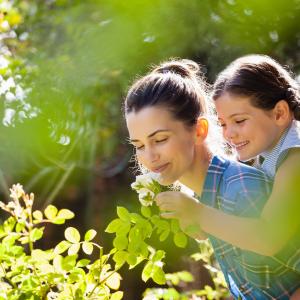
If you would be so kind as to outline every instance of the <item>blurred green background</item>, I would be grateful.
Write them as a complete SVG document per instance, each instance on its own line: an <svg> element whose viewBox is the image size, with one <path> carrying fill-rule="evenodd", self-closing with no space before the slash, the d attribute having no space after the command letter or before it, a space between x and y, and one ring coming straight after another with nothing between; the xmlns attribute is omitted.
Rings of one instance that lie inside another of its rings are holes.
<svg viewBox="0 0 300 300"><path fill-rule="evenodd" d="M110 239L103 230L115 214L117 204L133 209L139 205L136 197L128 185L134 180L133 150L125 143L127 134L122 114L122 103L127 88L136 77L145 73L150 66L171 57L191 58L201 64L208 81L212 83L219 72L236 57L250 53L268 54L290 68L297 75L300 71L300 0L254 0L250 1L228 0L145 0L141 1L101 0L73 1L69 0L17 1L0 0L0 190L2 199L8 199L9 187L14 183L20 182L28 192L34 192L36 196L36 208L43 208L52 202L59 207L67 207L75 212L76 217L72 222L83 230L93 227L99 232L99 242L110 247ZM141 283L140 274L124 277L122 287L125 291L125 299L138 299L145 286ZM50 227L46 246L50 247L61 238L61 232L52 232ZM172 259L178 259L182 253L178 250Z"/></svg>

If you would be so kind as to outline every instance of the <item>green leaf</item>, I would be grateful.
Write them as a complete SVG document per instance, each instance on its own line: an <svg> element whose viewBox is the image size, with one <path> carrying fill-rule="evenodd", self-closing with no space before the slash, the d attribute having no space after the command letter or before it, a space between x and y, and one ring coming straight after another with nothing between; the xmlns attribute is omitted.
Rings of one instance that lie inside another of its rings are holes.
<svg viewBox="0 0 300 300"><path fill-rule="evenodd" d="M75 243L77 244L73 244L69 247L68 251L68 255L72 255L77 254L80 248L80 243Z"/></svg>
<svg viewBox="0 0 300 300"><path fill-rule="evenodd" d="M158 252L157 250L151 260L154 262L161 261L165 256L165 251L161 250L158 250Z"/></svg>
<svg viewBox="0 0 300 300"><path fill-rule="evenodd" d="M182 232L178 232L174 234L174 238L173 239L176 246L181 248L185 248L187 244L187 236Z"/></svg>
<svg viewBox="0 0 300 300"><path fill-rule="evenodd" d="M82 245L82 249L85 253L89 255L92 254L93 250L93 244L89 242L83 242Z"/></svg>
<svg viewBox="0 0 300 300"><path fill-rule="evenodd" d="M87 266L90 262L90 260L88 259L82 259L78 261L76 265L76 267L83 267Z"/></svg>
<svg viewBox="0 0 300 300"><path fill-rule="evenodd" d="M126 208L122 207L118 206L120 207L117 207L117 214L121 220L126 221L130 221L130 214Z"/></svg>
<svg viewBox="0 0 300 300"><path fill-rule="evenodd" d="M58 218L67 219L71 219L75 217L73 216L75 216L73 212L67 209L62 209L58 212L57 217Z"/></svg>
<svg viewBox="0 0 300 300"><path fill-rule="evenodd" d="M76 228L72 227L68 227L65 231L65 236L66 240L67 240L72 243L76 243L80 242L80 234L78 230Z"/></svg>
<svg viewBox="0 0 300 300"><path fill-rule="evenodd" d="M166 240L170 233L170 230L166 230L164 231L160 234L159 239L161 242Z"/></svg>
<svg viewBox="0 0 300 300"><path fill-rule="evenodd" d="M180 231L180 227L179 222L177 219L172 219L171 222L171 231L174 233L178 233L176 232Z"/></svg>
<svg viewBox="0 0 300 300"><path fill-rule="evenodd" d="M63 259L61 265L62 269L68 272L69 271L71 271L74 267L76 263L77 256L76 254L74 255L70 255L64 258Z"/></svg>
<svg viewBox="0 0 300 300"><path fill-rule="evenodd" d="M65 223L65 219L56 217L55 218L51 220L53 224L59 224L57 225L64 224Z"/></svg>
<svg viewBox="0 0 300 300"><path fill-rule="evenodd" d="M121 300L123 297L123 292L119 291L116 292L112 294L111 295L110 300Z"/></svg>
<svg viewBox="0 0 300 300"><path fill-rule="evenodd" d="M45 208L44 213L46 217L48 220L52 220L56 217L57 213L57 211L58 211L56 207L52 205L48 205L46 209Z"/></svg>
<svg viewBox="0 0 300 300"><path fill-rule="evenodd" d="M57 245L56 246L54 249L54 253L59 254L60 254L66 251L72 244L69 242L64 240L62 241Z"/></svg>
<svg viewBox="0 0 300 300"><path fill-rule="evenodd" d="M116 267L121 267L126 261L128 254L128 252L124 251L120 250L122 251L117 251L113 256L113 260L115 261L116 265Z"/></svg>
<svg viewBox="0 0 300 300"><path fill-rule="evenodd" d="M116 236L116 237L113 242L114 247L118 249L119 250L123 250L127 248L128 242L128 238L125 236L119 235L121 236Z"/></svg>
<svg viewBox="0 0 300 300"><path fill-rule="evenodd" d="M41 211L37 210L35 211L34 211L32 215L33 215L34 219L39 220L37 221L41 221L43 218L43 213Z"/></svg>
<svg viewBox="0 0 300 300"><path fill-rule="evenodd" d="M30 239L33 243L34 242L40 239L43 235L43 233L44 227L40 228L34 228L30 233Z"/></svg>
<svg viewBox="0 0 300 300"><path fill-rule="evenodd" d="M126 261L127 261L127 263L131 266L132 266L136 265L137 261L137 256L131 253L129 253L129 254Z"/></svg>
<svg viewBox="0 0 300 300"><path fill-rule="evenodd" d="M85 234L84 239L84 241L90 241L95 237L97 233L96 230L92 229L88 230Z"/></svg>
<svg viewBox="0 0 300 300"><path fill-rule="evenodd" d="M19 220L19 223L16 224L16 228L15 229L17 233L21 232L25 228L25 224L23 221L22 224Z"/></svg>
<svg viewBox="0 0 300 300"><path fill-rule="evenodd" d="M144 217L149 218L151 217L151 210L150 208L146 206L142 206L141 208L141 212Z"/></svg>
<svg viewBox="0 0 300 300"><path fill-rule="evenodd" d="M165 274L161 267L155 265L153 269L153 271L152 278L155 283L162 285L166 283L166 279Z"/></svg>
<svg viewBox="0 0 300 300"><path fill-rule="evenodd" d="M149 261L144 267L142 273L142 280L145 282L147 282L150 277L151 277L153 269L153 262Z"/></svg>
<svg viewBox="0 0 300 300"><path fill-rule="evenodd" d="M109 275L113 272L109 272L111 273L108 273L108 277L109 276L106 281L106 285L110 288L116 290L118 290L120 286L120 284L121 276L117 273L113 273L110 277Z"/></svg>
<svg viewBox="0 0 300 300"><path fill-rule="evenodd" d="M123 222L119 219L115 219L111 221L105 230L105 232L112 233L117 232L120 227L121 226Z"/></svg>

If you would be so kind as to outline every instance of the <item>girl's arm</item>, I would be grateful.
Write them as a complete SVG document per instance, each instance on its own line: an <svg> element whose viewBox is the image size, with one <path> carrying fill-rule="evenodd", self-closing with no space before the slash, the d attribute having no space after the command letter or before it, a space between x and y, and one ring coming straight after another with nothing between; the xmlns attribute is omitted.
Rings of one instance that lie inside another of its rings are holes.
<svg viewBox="0 0 300 300"><path fill-rule="evenodd" d="M300 222L299 214L300 208L300 149L292 149L276 173L272 192L265 206L259 219L245 218L226 214L220 211L203 205L199 217L201 228L205 231L238 247L264 255L271 256L275 254L283 247L299 228Z"/></svg>
<svg viewBox="0 0 300 300"><path fill-rule="evenodd" d="M278 252L287 242L293 235L299 227L300 223L299 213L300 209L300 149L292 149L278 170L276 175L272 192L263 210L260 218L247 218L234 216L204 205L200 203L195 199L180 192L166 192L158 195L156 201L158 205L163 212L161 217L170 218L177 218L181 225L182 229L192 226L197 226L206 232L240 248L258 253L258 254L271 256Z"/></svg>

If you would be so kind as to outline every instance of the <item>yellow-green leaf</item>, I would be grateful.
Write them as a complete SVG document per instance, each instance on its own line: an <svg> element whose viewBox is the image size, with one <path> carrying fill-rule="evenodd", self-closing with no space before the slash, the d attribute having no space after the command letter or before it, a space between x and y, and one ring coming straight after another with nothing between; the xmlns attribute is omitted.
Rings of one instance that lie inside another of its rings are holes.
<svg viewBox="0 0 300 300"><path fill-rule="evenodd" d="M57 245L56 246L54 249L54 253L59 254L60 254L66 251L72 244L69 242L64 240L62 241Z"/></svg>
<svg viewBox="0 0 300 300"><path fill-rule="evenodd" d="M88 230L85 234L84 239L86 241L90 241L95 237L97 233L96 230L92 229Z"/></svg>
<svg viewBox="0 0 300 300"><path fill-rule="evenodd" d="M78 230L76 228L72 227L68 227L65 231L65 236L66 240L67 240L72 243L76 243L80 242L80 234Z"/></svg>
<svg viewBox="0 0 300 300"><path fill-rule="evenodd" d="M43 215L41 211L37 210L33 212L33 215L34 219L39 220L37 221L41 221L43 219Z"/></svg>
<svg viewBox="0 0 300 300"><path fill-rule="evenodd" d="M68 255L72 255L77 254L80 248L80 243L75 243L77 244L73 244L69 247L68 251Z"/></svg>
<svg viewBox="0 0 300 300"><path fill-rule="evenodd" d="M93 250L93 244L89 242L83 242L82 247L82 249L85 253L89 255L92 254Z"/></svg>
<svg viewBox="0 0 300 300"><path fill-rule="evenodd" d="M75 217L73 216L75 216L73 212L67 209L62 209L58 212L57 217L58 218L67 219L71 219Z"/></svg>
<svg viewBox="0 0 300 300"><path fill-rule="evenodd" d="M51 220L55 218L57 214L57 210L58 211L56 207L52 205L48 205L46 209L45 208L44 213L47 218L47 219Z"/></svg>

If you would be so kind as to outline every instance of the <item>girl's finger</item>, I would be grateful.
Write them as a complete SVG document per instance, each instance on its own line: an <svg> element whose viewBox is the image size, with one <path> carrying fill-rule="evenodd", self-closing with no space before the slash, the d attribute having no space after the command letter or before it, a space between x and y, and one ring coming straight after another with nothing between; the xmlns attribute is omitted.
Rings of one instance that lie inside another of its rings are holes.
<svg viewBox="0 0 300 300"><path fill-rule="evenodd" d="M177 216L178 215L174 212L163 212L161 214L160 212L160 216L163 218L168 219L176 218Z"/></svg>

